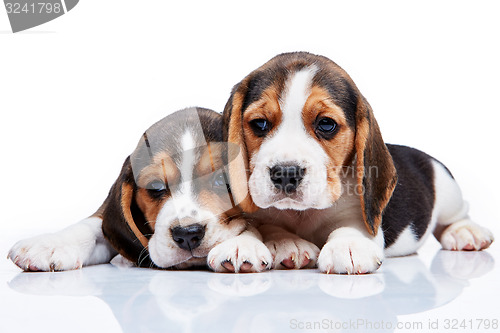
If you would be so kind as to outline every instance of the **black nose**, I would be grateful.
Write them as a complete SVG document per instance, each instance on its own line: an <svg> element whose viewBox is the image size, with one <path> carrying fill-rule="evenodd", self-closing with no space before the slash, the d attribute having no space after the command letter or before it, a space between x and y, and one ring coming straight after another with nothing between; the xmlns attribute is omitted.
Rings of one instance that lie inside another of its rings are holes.
<svg viewBox="0 0 500 333"><path fill-rule="evenodd" d="M275 187L280 190L285 192L286 194L293 193L299 185L302 179L306 169L300 167L296 165L277 165L270 169L270 177Z"/></svg>
<svg viewBox="0 0 500 333"><path fill-rule="evenodd" d="M205 227L201 225L197 224L193 224L186 227L182 227L178 226L171 229L173 239L180 248L190 251L196 248L200 245L205 233Z"/></svg>

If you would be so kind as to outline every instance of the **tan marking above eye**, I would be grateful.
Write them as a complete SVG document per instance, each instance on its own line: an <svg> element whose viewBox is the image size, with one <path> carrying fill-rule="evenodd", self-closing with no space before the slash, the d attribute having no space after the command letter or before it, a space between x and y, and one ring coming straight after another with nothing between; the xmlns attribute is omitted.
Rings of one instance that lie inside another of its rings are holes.
<svg viewBox="0 0 500 333"><path fill-rule="evenodd" d="M155 180L161 180L168 184L173 184L177 182L180 176L179 170L169 155L165 152L160 152L154 156L153 161L151 164L142 169L137 179L137 183L138 187L142 188L146 188L149 183Z"/></svg>
<svg viewBox="0 0 500 333"><path fill-rule="evenodd" d="M216 142L208 142L206 147L204 147L199 161L195 169L195 177L198 177L209 174L223 167L223 154L224 150L227 145L226 143Z"/></svg>
<svg viewBox="0 0 500 333"><path fill-rule="evenodd" d="M266 99L262 99L258 101L251 104L247 109L244 114L244 123L247 124L254 120L259 119L265 119L273 124L273 128L278 126L281 121L281 110L277 100L271 100L266 97Z"/></svg>
<svg viewBox="0 0 500 333"><path fill-rule="evenodd" d="M309 131L312 125L318 117L327 117L333 119L341 127L348 126L343 110L333 102L331 97L325 89L320 87L314 86L311 90L311 92L304 106L302 116L306 129Z"/></svg>
<svg viewBox="0 0 500 333"><path fill-rule="evenodd" d="M325 89L314 85L304 106L302 116L305 128L309 135L318 141L322 146L324 150L330 158L330 162L331 166L340 167L350 162L354 147L354 131L349 127L343 110L333 102L331 97ZM329 140L319 139L314 131L317 117L325 117L333 119L338 125L336 134ZM330 170L336 169L330 167Z"/></svg>
<svg viewBox="0 0 500 333"><path fill-rule="evenodd" d="M249 123L253 120L260 119L264 119L271 123L271 130L265 135L269 135L276 131L282 120L282 112L279 104L277 87L272 86L263 91L261 99L251 104L245 111L243 115L243 132L246 144L247 152L250 159L253 153L259 149L265 137L266 136L260 137L256 136Z"/></svg>

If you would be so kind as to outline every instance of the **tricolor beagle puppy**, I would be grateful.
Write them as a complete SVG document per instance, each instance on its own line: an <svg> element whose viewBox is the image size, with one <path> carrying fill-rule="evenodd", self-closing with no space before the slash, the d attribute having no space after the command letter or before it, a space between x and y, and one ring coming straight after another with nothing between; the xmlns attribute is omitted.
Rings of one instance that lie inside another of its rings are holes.
<svg viewBox="0 0 500 333"><path fill-rule="evenodd" d="M386 256L400 256L414 253L431 232L441 243L443 248L449 250L479 250L487 248L493 240L492 232L470 221L467 204L462 198L461 192L451 173L442 163L422 152L408 147L385 144L370 106L347 73L328 58L303 52L280 54L251 73L235 86L224 110L224 137L228 142L237 144L246 156L243 163L230 163L230 182L233 194L262 235L274 258L273 268L299 268L317 265L323 273L364 273L376 271Z"/></svg>
<svg viewBox="0 0 500 333"><path fill-rule="evenodd" d="M272 257L264 244L254 241L261 238L254 228L247 225L233 199L226 181L224 160L228 154L227 143L222 143L222 116L214 111L198 108L190 108L169 115L152 126L144 133L136 149L125 161L120 174L101 207L90 217L57 233L43 235L20 241L9 251L9 258L21 268L27 271L47 271L76 269L88 265L105 263L118 253L138 266L166 268L170 267L183 268L194 266L206 266L208 255L210 266L216 271L257 272L270 268ZM227 252L240 253L238 258L227 257ZM245 246L248 242L256 243L255 247ZM238 251L238 247L246 248Z"/></svg>

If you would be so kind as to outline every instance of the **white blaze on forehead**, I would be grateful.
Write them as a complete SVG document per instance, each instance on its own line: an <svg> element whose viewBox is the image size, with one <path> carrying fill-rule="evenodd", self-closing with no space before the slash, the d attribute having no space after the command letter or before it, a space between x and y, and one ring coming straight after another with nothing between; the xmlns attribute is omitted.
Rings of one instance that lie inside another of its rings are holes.
<svg viewBox="0 0 500 333"><path fill-rule="evenodd" d="M298 129L305 130L305 129L302 119L302 113L305 103L310 95L313 77L317 71L317 66L309 66L297 72L290 78L286 84L282 98L280 100L280 107L282 111L282 115L283 119L282 126L288 129Z"/></svg>
<svg viewBox="0 0 500 333"><path fill-rule="evenodd" d="M182 182L184 183L188 182L192 180L193 169L195 165L196 161L196 152L194 148L196 148L196 144L192 133L188 130L182 135L181 140L182 158L180 167L181 177Z"/></svg>
<svg viewBox="0 0 500 333"><path fill-rule="evenodd" d="M189 215L190 211L198 211L200 208L196 201L193 191L193 173L198 157L195 149L198 145L195 139L195 133L193 133L191 129L187 129L182 135L179 142L180 160L177 162L180 173L180 183L171 187L171 197L167 202L166 207L168 207L169 214L163 214L163 208L158 217L158 220L162 219L166 220L179 219Z"/></svg>
<svg viewBox="0 0 500 333"><path fill-rule="evenodd" d="M328 161L328 157L320 144L309 134L303 121L303 110L306 102L311 94L313 79L318 69L315 65L311 65L291 74L285 84L279 103L282 114L282 121L277 127L275 132L265 138L257 153L250 159L250 164L253 169L249 181L249 190L255 204L262 208L273 206L279 209L292 209L303 210L309 208L325 208L331 206L331 197L327 185L327 174L326 165ZM277 192L273 183L270 178L269 170L274 166L290 164L297 165L304 169L305 173L296 192L296 199L287 198Z"/></svg>

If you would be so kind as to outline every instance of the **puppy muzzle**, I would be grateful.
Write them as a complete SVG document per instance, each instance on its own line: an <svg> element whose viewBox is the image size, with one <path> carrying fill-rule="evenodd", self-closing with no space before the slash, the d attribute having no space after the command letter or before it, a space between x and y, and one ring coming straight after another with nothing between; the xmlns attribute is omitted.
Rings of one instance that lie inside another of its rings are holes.
<svg viewBox="0 0 500 333"><path fill-rule="evenodd" d="M288 196L295 193L303 178L306 171L306 169L301 167L297 165L283 165L279 164L272 167L269 172L271 181L276 189Z"/></svg>

